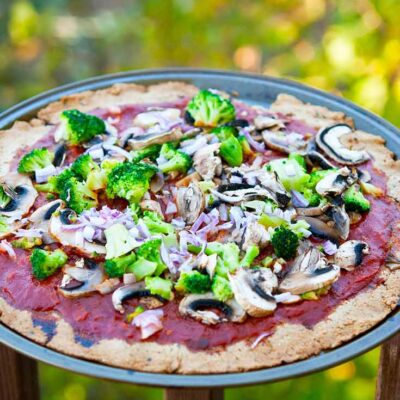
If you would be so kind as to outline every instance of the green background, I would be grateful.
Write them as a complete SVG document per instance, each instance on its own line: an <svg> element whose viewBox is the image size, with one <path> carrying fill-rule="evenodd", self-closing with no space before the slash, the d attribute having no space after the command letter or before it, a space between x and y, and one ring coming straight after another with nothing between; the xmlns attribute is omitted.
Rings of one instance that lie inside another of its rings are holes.
<svg viewBox="0 0 400 400"><path fill-rule="evenodd" d="M217 0L150 0L146 1L122 0L0 0L0 110L57 85L100 74L135 69L176 66L206 67L240 70L287 77L342 95L398 124L400 119L400 2L396 0L305 0L239 1ZM335 368L307 377L275 384L225 390L227 399L253 400L262 399L310 400L317 399L367 400L373 398L379 351L375 350L364 356ZM99 381L40 365L42 398L46 400L162 399L162 390Z"/></svg>

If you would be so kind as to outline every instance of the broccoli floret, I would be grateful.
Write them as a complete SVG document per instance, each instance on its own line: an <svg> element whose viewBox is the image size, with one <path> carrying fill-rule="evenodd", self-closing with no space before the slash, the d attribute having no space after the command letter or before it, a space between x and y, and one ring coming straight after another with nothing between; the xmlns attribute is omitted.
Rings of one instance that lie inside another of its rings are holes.
<svg viewBox="0 0 400 400"><path fill-rule="evenodd" d="M35 188L40 192L47 192L59 194L63 192L67 183L74 175L70 168L65 169L59 174L55 176L52 176L49 178L47 183L35 185Z"/></svg>
<svg viewBox="0 0 400 400"><path fill-rule="evenodd" d="M240 266L243 267L250 267L254 260L259 254L259 248L255 245L250 245L247 249L245 254L240 263Z"/></svg>
<svg viewBox="0 0 400 400"><path fill-rule="evenodd" d="M223 125L225 126L220 126L213 129L212 129L211 133L212 133L217 136L220 142L222 142L227 139L233 136L236 137L238 133L237 129L235 127L229 126Z"/></svg>
<svg viewBox="0 0 400 400"><path fill-rule="evenodd" d="M5 216L0 214L0 233L4 233L8 231L9 229L8 220Z"/></svg>
<svg viewBox="0 0 400 400"><path fill-rule="evenodd" d="M106 193L108 197L112 199L116 197L124 198L131 203L138 203L146 192L148 191L150 184L150 180L157 171L157 168L147 163L133 163L127 162L118 164L111 170L107 177L107 182Z"/></svg>
<svg viewBox="0 0 400 400"><path fill-rule="evenodd" d="M280 227L276 228L273 234L271 239L271 243L274 249L276 256L282 258L286 260L293 258L296 254L299 243L299 239L297 235L290 229L281 225Z"/></svg>
<svg viewBox="0 0 400 400"><path fill-rule="evenodd" d="M242 135L239 135L238 138L237 138L242 148L243 155L247 157L248 157L254 154L253 150L252 150L248 141L246 137Z"/></svg>
<svg viewBox="0 0 400 400"><path fill-rule="evenodd" d="M4 190L2 186L0 186L0 209L4 209L10 202L11 201L11 197L7 195L7 194Z"/></svg>
<svg viewBox="0 0 400 400"><path fill-rule="evenodd" d="M209 275L203 274L196 270L186 272L182 272L176 284L175 285L175 289L180 292L187 293L204 293L210 290L211 285L211 281Z"/></svg>
<svg viewBox="0 0 400 400"><path fill-rule="evenodd" d="M95 191L101 190L106 188L107 184L107 175L105 171L101 170L97 170L95 169L90 172L87 178L86 183L87 186L90 190Z"/></svg>
<svg viewBox="0 0 400 400"><path fill-rule="evenodd" d="M225 302L231 298L233 297L233 293L229 280L223 277L216 275L213 278L211 288L214 295L218 300Z"/></svg>
<svg viewBox="0 0 400 400"><path fill-rule="evenodd" d="M193 162L190 156L183 152L174 148L170 143L166 143L161 147L160 156L166 158L168 161L159 165L159 169L164 173L168 173L174 171L182 173L186 173L191 167Z"/></svg>
<svg viewBox="0 0 400 400"><path fill-rule="evenodd" d="M141 209L140 205L136 203L132 203L129 207L129 210L132 217L136 224L138 222L139 218L141 218L143 215L142 209Z"/></svg>
<svg viewBox="0 0 400 400"><path fill-rule="evenodd" d="M73 145L79 145L90 140L95 136L105 132L106 128L105 124L103 120L93 115L83 113L77 110L66 110L61 114L62 128L62 138L66 140Z"/></svg>
<svg viewBox="0 0 400 400"><path fill-rule="evenodd" d="M137 243L133 237L129 233L129 232L125 226L119 223L113 225L105 230L104 232L106 239L106 260L117 258L122 256L128 253L136 247Z"/></svg>
<svg viewBox="0 0 400 400"><path fill-rule="evenodd" d="M310 207L315 207L319 205L323 198L316 192L312 189L306 188L304 190L303 188L302 194L304 197L308 202Z"/></svg>
<svg viewBox="0 0 400 400"><path fill-rule="evenodd" d="M168 300L172 299L172 281L158 277L146 277L145 280L145 284L147 289L151 291L149 292L154 295L158 295Z"/></svg>
<svg viewBox="0 0 400 400"><path fill-rule="evenodd" d="M131 152L132 158L132 162L138 162L142 160L147 158L151 160L151 161L155 161L157 157L158 157L160 152L161 146L160 144L152 144L142 149L136 150Z"/></svg>
<svg viewBox="0 0 400 400"><path fill-rule="evenodd" d="M280 159L272 160L269 165L272 170L276 172L281 182L286 189L287 190L296 190L300 192L304 189L310 178L305 169L296 159L291 159L288 158L284 159Z"/></svg>
<svg viewBox="0 0 400 400"><path fill-rule="evenodd" d="M353 211L362 213L363 212L368 212L371 207L369 200L365 198L361 191L357 189L355 185L353 185L344 192L342 197L347 211Z"/></svg>
<svg viewBox="0 0 400 400"><path fill-rule="evenodd" d="M238 140L234 135L221 142L220 153L221 157L225 160L227 164L233 167L241 165L243 161L243 157L242 146Z"/></svg>
<svg viewBox="0 0 400 400"><path fill-rule="evenodd" d="M292 223L288 226L301 240L307 233L307 237L311 234L308 229L310 228L310 225L304 220L299 220L294 223Z"/></svg>
<svg viewBox="0 0 400 400"><path fill-rule="evenodd" d="M160 249L161 243L161 239L153 239L149 240L136 249L136 255L145 259L146 260L157 263L157 268L154 274L158 276L168 267L164 263L161 258Z"/></svg>
<svg viewBox="0 0 400 400"><path fill-rule="evenodd" d="M54 274L55 272L67 262L68 258L66 254L62 250L58 249L53 251L48 251L41 249L37 248L33 250L30 259L30 263L31 261L33 275L39 280L43 280Z"/></svg>
<svg viewBox="0 0 400 400"><path fill-rule="evenodd" d="M18 248L27 250L42 245L42 239L38 237L34 238L23 237L12 241L11 244L14 248Z"/></svg>
<svg viewBox="0 0 400 400"><path fill-rule="evenodd" d="M50 152L47 148L42 148L38 149L34 149L29 153L24 155L20 161L18 167L18 172L28 174L44 168L52 164L54 157L54 153Z"/></svg>
<svg viewBox="0 0 400 400"><path fill-rule="evenodd" d="M141 280L147 276L149 276L153 275L157 268L157 263L155 262L149 261L141 257L139 257L130 267L129 265L127 272L130 272L134 274L137 281Z"/></svg>
<svg viewBox="0 0 400 400"><path fill-rule="evenodd" d="M200 127L214 127L231 121L235 119L235 109L232 103L228 100L208 90L200 90L190 101L187 107L187 111L194 121L192 125Z"/></svg>
<svg viewBox="0 0 400 400"><path fill-rule="evenodd" d="M146 225L152 234L162 233L163 234L170 234L175 232L175 231L174 227L170 224L166 222L164 222L160 215L157 213L153 211L144 211L143 215L143 221Z"/></svg>
<svg viewBox="0 0 400 400"><path fill-rule="evenodd" d="M100 169L98 165L93 161L92 157L88 154L82 154L75 160L71 166L71 170L74 175L81 180L85 180L89 177L88 176L91 171L95 170L99 171Z"/></svg>
<svg viewBox="0 0 400 400"><path fill-rule="evenodd" d="M64 188L60 194L60 198L65 201L68 207L72 209L78 213L82 213L84 210L92 208L97 206L97 195L87 187L86 183L80 181L76 178L72 176L65 184Z"/></svg>
<svg viewBox="0 0 400 400"><path fill-rule="evenodd" d="M104 267L105 271L110 278L123 276L128 267L132 265L135 262L136 258L135 252L127 255L116 258L110 259L105 261Z"/></svg>

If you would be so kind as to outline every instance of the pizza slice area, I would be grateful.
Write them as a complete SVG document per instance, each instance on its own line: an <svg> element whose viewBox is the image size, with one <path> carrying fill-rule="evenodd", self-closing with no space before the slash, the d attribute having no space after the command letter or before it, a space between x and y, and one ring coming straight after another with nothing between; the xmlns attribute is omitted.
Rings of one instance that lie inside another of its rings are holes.
<svg viewBox="0 0 400 400"><path fill-rule="evenodd" d="M368 287L379 284L379 274L388 256L387 241L400 216L398 206L386 193L386 176L376 168L370 149L346 146L346 138L355 135L353 123L344 115L315 106L301 117L304 104L284 95L271 109L246 104L218 91L209 89L161 103L121 104L82 110L75 108L59 110L53 125L45 125L46 132L35 145L23 150L1 179L0 194L0 287L7 302L47 319L56 311L80 334L94 339L155 340L161 343L183 343L194 349L224 345L271 331L284 322L299 322L307 328L326 318L335 307ZM400 265L396 252L390 251L388 261L394 270ZM18 296L22 284L26 295Z"/></svg>

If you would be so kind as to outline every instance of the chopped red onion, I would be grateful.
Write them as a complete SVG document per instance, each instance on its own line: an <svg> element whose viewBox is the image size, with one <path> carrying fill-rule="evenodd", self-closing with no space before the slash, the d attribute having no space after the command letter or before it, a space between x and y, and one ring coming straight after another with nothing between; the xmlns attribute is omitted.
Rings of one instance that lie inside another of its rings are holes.
<svg viewBox="0 0 400 400"><path fill-rule="evenodd" d="M177 208L174 202L170 201L169 201L166 208L165 213L167 215L175 214L177 212Z"/></svg>
<svg viewBox="0 0 400 400"><path fill-rule="evenodd" d="M177 269L171 260L167 249L164 243L162 243L160 247L160 255L162 260L172 274L176 274L177 273Z"/></svg>
<svg viewBox="0 0 400 400"><path fill-rule="evenodd" d="M0 250L6 253L11 259L15 260L16 258L16 254L13 248L9 242L5 239L4 239L0 241Z"/></svg>
<svg viewBox="0 0 400 400"><path fill-rule="evenodd" d="M180 150L185 153L189 155L192 155L202 148L207 145L207 138L204 136L199 136L195 139L188 140L181 142L181 146Z"/></svg>
<svg viewBox="0 0 400 400"><path fill-rule="evenodd" d="M332 242L328 240L322 244L325 253L329 255L333 255L337 252L338 248L337 245Z"/></svg>
<svg viewBox="0 0 400 400"><path fill-rule="evenodd" d="M243 182L243 181L242 177L236 175L232 175L230 178L230 183L239 183L239 184Z"/></svg>
<svg viewBox="0 0 400 400"><path fill-rule="evenodd" d="M19 229L19 230L15 232L15 236L18 237L24 237L33 238L42 237L43 233L43 231L39 229Z"/></svg>
<svg viewBox="0 0 400 400"><path fill-rule="evenodd" d="M52 164L51 164L43 168L35 171L35 179L37 183L42 183L47 182L49 177L53 176L59 173L58 169Z"/></svg>
<svg viewBox="0 0 400 400"><path fill-rule="evenodd" d="M171 224L177 229L184 229L186 225L186 224L182 217L178 217L171 220Z"/></svg>
<svg viewBox="0 0 400 400"><path fill-rule="evenodd" d="M141 220L139 220L137 224L137 227L141 236L146 239L151 237L151 234L146 224Z"/></svg>
<svg viewBox="0 0 400 400"><path fill-rule="evenodd" d="M208 224L210 220L210 219L207 214L203 213L200 214L200 215L193 224L190 230L193 233L197 232L197 231L201 226L203 224Z"/></svg>
<svg viewBox="0 0 400 400"><path fill-rule="evenodd" d="M86 241L92 242L95 234L95 229L91 226L88 225L84 227L83 232L83 236Z"/></svg>
<svg viewBox="0 0 400 400"><path fill-rule="evenodd" d="M308 207L309 205L309 201L299 192L295 190L293 190L291 191L292 197L292 203L294 207Z"/></svg>
<svg viewBox="0 0 400 400"><path fill-rule="evenodd" d="M253 139L253 138L250 133L250 132L247 128L243 128L241 131L246 138L252 148L258 152L264 153L265 151L265 147L264 143L260 143Z"/></svg>
<svg viewBox="0 0 400 400"><path fill-rule="evenodd" d="M227 204L222 203L219 207L219 212L221 221L227 221L228 219L228 209L226 205Z"/></svg>
<svg viewBox="0 0 400 400"><path fill-rule="evenodd" d="M230 208L230 218L236 227L236 228L240 228L243 222L244 213L243 212L241 208L237 206L235 206Z"/></svg>
<svg viewBox="0 0 400 400"><path fill-rule="evenodd" d="M253 349L265 338L271 335L271 333L269 332L265 332L267 333L264 333L258 336L254 342L252 343L251 348L252 349Z"/></svg>
<svg viewBox="0 0 400 400"><path fill-rule="evenodd" d="M151 336L157 332L163 329L162 320L164 315L163 310L159 309L154 309L152 310L147 310L141 313L134 318L132 322L133 325L141 329L141 336L143 340Z"/></svg>

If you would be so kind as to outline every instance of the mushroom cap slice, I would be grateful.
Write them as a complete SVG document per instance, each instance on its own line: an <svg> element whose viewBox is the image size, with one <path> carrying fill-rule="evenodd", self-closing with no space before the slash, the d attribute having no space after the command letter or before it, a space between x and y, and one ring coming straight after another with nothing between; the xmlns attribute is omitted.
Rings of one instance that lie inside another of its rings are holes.
<svg viewBox="0 0 400 400"><path fill-rule="evenodd" d="M0 238L5 237L17 229L26 224L26 222L21 221L23 217L27 215L34 204L38 194L29 177L16 173L11 173L8 175L0 178L0 183L6 192L10 194L11 200L4 209L0 209L0 215L6 218L7 220L8 229L4 231L0 234Z"/></svg>
<svg viewBox="0 0 400 400"><path fill-rule="evenodd" d="M222 171L222 163L221 159L218 155L221 143L214 143L206 146L196 152L193 157L193 166L200 176L205 180L212 180L216 176L221 175Z"/></svg>
<svg viewBox="0 0 400 400"><path fill-rule="evenodd" d="M333 195L333 196L342 194L347 188L357 181L358 177L358 173L351 171L346 167L342 168L329 174L319 181L314 189L318 192L317 193L323 196L329 195Z"/></svg>
<svg viewBox="0 0 400 400"><path fill-rule="evenodd" d="M207 325L214 325L223 322L243 322L246 318L246 313L240 305L233 299L223 302L215 298L215 296L211 293L206 293L204 294L192 294L183 298L179 305L179 312L183 315L189 316ZM212 309L217 309L221 311L223 315L222 316L211 310L206 310L211 308Z"/></svg>
<svg viewBox="0 0 400 400"><path fill-rule="evenodd" d="M334 261L339 267L344 269L348 271L353 271L357 266L361 264L363 259L364 255L369 254L369 247L367 243L362 241L356 240L351 240L341 244L334 256Z"/></svg>
<svg viewBox="0 0 400 400"><path fill-rule="evenodd" d="M235 299L251 317L262 317L273 313L277 306L276 301L271 294L272 290L277 286L277 278L270 269L258 270L251 270L240 268L233 274L229 275L229 279L231 284Z"/></svg>
<svg viewBox="0 0 400 400"><path fill-rule="evenodd" d="M252 200L261 198L262 199L269 199L275 201L275 195L270 191L258 185L254 186L245 184L229 184L227 185L222 185L215 190L211 189L210 191L214 196L227 203L233 204L240 203L244 201Z"/></svg>
<svg viewBox="0 0 400 400"><path fill-rule="evenodd" d="M77 250L81 253L85 255L90 256L94 253L101 254L106 254L105 246L97 243L93 243L85 240L86 239L81 239L81 241L77 238L76 231L63 229L65 219L63 216L63 212L65 212L69 209L64 209L59 213L52 216L50 220L49 232L52 237L58 242L65 246L69 246Z"/></svg>
<svg viewBox="0 0 400 400"><path fill-rule="evenodd" d="M112 295L112 302L115 310L119 311L120 313L124 313L123 302L130 299L137 298L152 297L156 299L157 303L152 302L152 307L147 308L154 308L161 307L167 300L157 295L152 295L148 289L146 289L144 282L138 282L136 283L130 284L122 286L115 290Z"/></svg>
<svg viewBox="0 0 400 400"><path fill-rule="evenodd" d="M286 133L276 132L268 130L264 130L262 133L262 136L265 143L269 148L283 152L288 154L292 152L304 153L307 147L307 143L302 136L296 133Z"/></svg>
<svg viewBox="0 0 400 400"><path fill-rule="evenodd" d="M54 242L54 238L49 234L50 220L53 214L64 204L62 200L55 200L42 206L35 210L29 217L30 227L38 229L43 232L42 235L43 242L46 244L50 244Z"/></svg>
<svg viewBox="0 0 400 400"><path fill-rule="evenodd" d="M105 278L104 270L101 266L88 260L84 260L85 266L87 267L67 267L63 269L66 279L64 278L59 290L65 297L74 298L85 296L93 292L97 291L97 286L102 283Z"/></svg>
<svg viewBox="0 0 400 400"><path fill-rule="evenodd" d="M178 214L182 217L187 224L192 224L197 218L203 210L205 206L205 198L203 193L200 188L196 183L192 182L188 187L182 187L178 189L176 197L176 202Z"/></svg>
<svg viewBox="0 0 400 400"><path fill-rule="evenodd" d="M319 148L320 148L331 158L340 164L351 165L360 164L369 160L370 156L366 151L358 150L352 150L346 147L340 140L342 136L353 132L353 129L349 125L341 123L342 124L337 124L321 129L316 136L316 142Z"/></svg>
<svg viewBox="0 0 400 400"><path fill-rule="evenodd" d="M279 289L280 292L289 292L294 295L301 294L311 291L320 289L329 285L336 281L340 275L340 267L333 264L328 265L326 260L322 255L319 250L311 246L310 249L296 258L291 268L280 284Z"/></svg>

